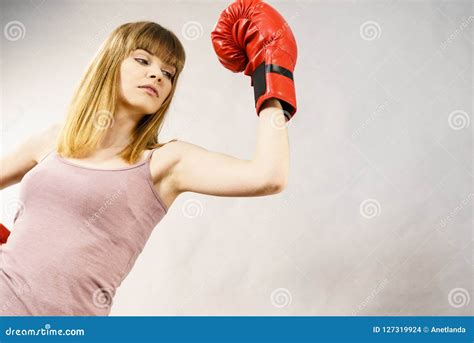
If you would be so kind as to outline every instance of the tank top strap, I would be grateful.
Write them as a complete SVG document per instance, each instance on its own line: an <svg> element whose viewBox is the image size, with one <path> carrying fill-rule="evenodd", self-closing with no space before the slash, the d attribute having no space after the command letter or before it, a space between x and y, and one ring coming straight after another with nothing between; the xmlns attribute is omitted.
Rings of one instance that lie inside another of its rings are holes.
<svg viewBox="0 0 474 343"><path fill-rule="evenodd" d="M42 157L40 159L38 162L38 164L42 162L42 161L46 159L46 157L48 157L51 153L55 152L55 149L51 149L49 152Z"/></svg>
<svg viewBox="0 0 474 343"><path fill-rule="evenodd" d="M150 161L154 152L155 151L161 147L157 147L155 148L154 148L149 152L147 157L146 160L147 162L151 162Z"/></svg>

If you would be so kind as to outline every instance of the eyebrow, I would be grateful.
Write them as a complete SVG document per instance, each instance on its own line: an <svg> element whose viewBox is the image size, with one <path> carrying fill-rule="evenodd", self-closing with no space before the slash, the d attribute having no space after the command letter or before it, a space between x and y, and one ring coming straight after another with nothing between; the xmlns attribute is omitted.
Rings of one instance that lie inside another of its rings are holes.
<svg viewBox="0 0 474 343"><path fill-rule="evenodd" d="M155 55L146 49L142 48L138 48L135 50L140 50L144 51L150 55L153 56L157 57L155 56L157 55ZM176 68L171 65L167 64L163 64L166 66L164 67L167 67L173 70L173 72L176 72Z"/></svg>

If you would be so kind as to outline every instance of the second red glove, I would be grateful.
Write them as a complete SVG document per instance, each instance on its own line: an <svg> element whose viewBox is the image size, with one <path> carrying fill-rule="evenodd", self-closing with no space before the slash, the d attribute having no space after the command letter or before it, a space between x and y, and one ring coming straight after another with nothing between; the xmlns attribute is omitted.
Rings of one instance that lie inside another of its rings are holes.
<svg viewBox="0 0 474 343"><path fill-rule="evenodd" d="M0 245L6 243L10 234L10 231L2 224L0 224Z"/></svg>

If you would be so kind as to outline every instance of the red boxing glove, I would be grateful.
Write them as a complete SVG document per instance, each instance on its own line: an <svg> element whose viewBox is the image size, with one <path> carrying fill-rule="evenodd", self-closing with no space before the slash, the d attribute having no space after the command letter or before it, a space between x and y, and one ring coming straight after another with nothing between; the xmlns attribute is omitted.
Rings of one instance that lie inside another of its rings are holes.
<svg viewBox="0 0 474 343"><path fill-rule="evenodd" d="M8 238L10 234L10 231L2 224L0 224L0 245L6 243Z"/></svg>
<svg viewBox="0 0 474 343"><path fill-rule="evenodd" d="M296 98L293 77L293 73L297 58L297 48L295 39L291 30L284 18L271 6L259 0L238 0L223 10L211 34L212 44L220 62L228 69L234 72L244 71L245 75L252 76L251 84L254 88L255 104L258 116L263 102L270 98L277 98L282 105L286 119L290 120L296 112Z"/></svg>

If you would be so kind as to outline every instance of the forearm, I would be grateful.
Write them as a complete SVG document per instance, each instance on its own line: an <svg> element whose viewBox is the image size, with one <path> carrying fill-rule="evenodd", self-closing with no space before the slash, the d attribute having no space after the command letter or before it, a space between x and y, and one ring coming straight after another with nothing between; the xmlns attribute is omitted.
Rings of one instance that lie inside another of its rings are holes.
<svg viewBox="0 0 474 343"><path fill-rule="evenodd" d="M259 114L259 119L257 138L257 144L255 154L253 160L259 172L264 173L265 177L273 181L286 185L289 172L289 147L288 136L284 114L280 102L276 99L272 98L265 102Z"/></svg>

